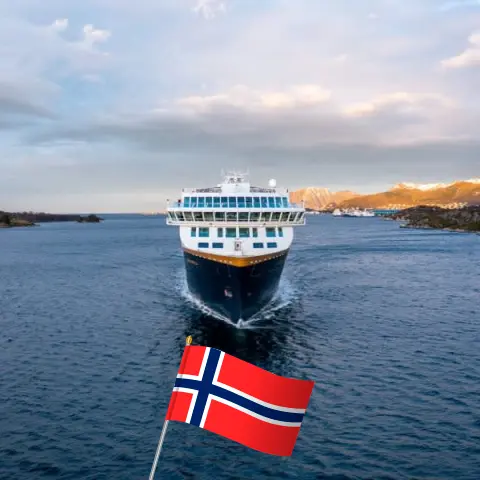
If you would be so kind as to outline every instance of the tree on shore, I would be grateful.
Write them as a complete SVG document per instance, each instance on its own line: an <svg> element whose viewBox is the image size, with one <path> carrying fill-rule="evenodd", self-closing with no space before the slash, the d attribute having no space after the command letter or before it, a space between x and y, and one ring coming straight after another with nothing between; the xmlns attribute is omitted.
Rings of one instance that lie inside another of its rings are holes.
<svg viewBox="0 0 480 480"><path fill-rule="evenodd" d="M4 212L0 212L0 224L9 225L10 227L11 223L11 220L10 215Z"/></svg>

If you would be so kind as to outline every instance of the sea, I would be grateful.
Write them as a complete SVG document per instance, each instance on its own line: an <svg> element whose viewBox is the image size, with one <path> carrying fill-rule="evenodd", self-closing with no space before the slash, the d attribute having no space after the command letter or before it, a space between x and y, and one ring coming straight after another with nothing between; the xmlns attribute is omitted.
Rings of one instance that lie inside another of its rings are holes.
<svg viewBox="0 0 480 480"><path fill-rule="evenodd" d="M238 480L242 479L407 480L480 480L480 235L403 229L397 223L380 218L336 218L328 215L308 216L307 225L298 229L274 303L239 329L192 302L185 285L184 266L177 228L166 226L164 216L107 215L101 224L52 223L30 228L0 230L0 480L141 480L149 475L187 335L193 336L193 344L214 347L282 376L315 380L315 387L292 457L268 456L196 427L171 421L155 473L158 479Z"/></svg>

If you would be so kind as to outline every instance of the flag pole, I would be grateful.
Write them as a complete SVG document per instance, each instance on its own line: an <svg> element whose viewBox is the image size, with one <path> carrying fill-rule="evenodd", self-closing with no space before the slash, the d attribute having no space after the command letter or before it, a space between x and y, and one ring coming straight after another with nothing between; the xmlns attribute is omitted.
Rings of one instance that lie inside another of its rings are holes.
<svg viewBox="0 0 480 480"><path fill-rule="evenodd" d="M161 433L155 456L151 471L150 473L149 480L154 480L154 477L158 461L164 441L166 434L169 422L169 420L165 420L164 423ZM186 339L186 346L190 345L192 342L192 338L193 337L189 336Z"/></svg>

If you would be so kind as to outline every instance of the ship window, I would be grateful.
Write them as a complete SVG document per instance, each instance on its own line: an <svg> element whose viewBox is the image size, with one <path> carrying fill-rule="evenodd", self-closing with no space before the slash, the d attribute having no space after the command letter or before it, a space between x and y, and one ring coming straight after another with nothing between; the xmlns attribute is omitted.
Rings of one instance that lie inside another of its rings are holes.
<svg viewBox="0 0 480 480"><path fill-rule="evenodd" d="M248 208L252 208L253 202L253 198L251 197L246 197L246 207Z"/></svg>
<svg viewBox="0 0 480 480"><path fill-rule="evenodd" d="M229 197L229 208L236 208L236 197Z"/></svg>
<svg viewBox="0 0 480 480"><path fill-rule="evenodd" d="M260 213L258 212L252 212L250 215L250 221L255 222L257 222L258 221L260 217Z"/></svg>
<svg viewBox="0 0 480 480"><path fill-rule="evenodd" d="M253 229L252 227L252 236L256 238L257 236L258 238L258 228L254 227Z"/></svg>
<svg viewBox="0 0 480 480"><path fill-rule="evenodd" d="M221 197L221 207L223 208L227 208L228 206L228 197Z"/></svg>
<svg viewBox="0 0 480 480"><path fill-rule="evenodd" d="M283 237L283 229L282 227L278 227L278 235L279 237Z"/></svg>
<svg viewBox="0 0 480 480"><path fill-rule="evenodd" d="M281 197L277 197L275 198L276 206L277 208L281 208L282 206L282 199Z"/></svg>
<svg viewBox="0 0 480 480"><path fill-rule="evenodd" d="M192 227L191 230L191 237L196 237L197 230L196 227Z"/></svg>
<svg viewBox="0 0 480 480"><path fill-rule="evenodd" d="M254 207L256 208L260 208L261 204L260 201L260 197L254 197Z"/></svg>
<svg viewBox="0 0 480 480"><path fill-rule="evenodd" d="M268 212L262 212L261 215L261 221L264 222L268 222L270 218L270 215L272 215Z"/></svg>
<svg viewBox="0 0 480 480"><path fill-rule="evenodd" d="M273 212L272 215L271 221L279 221L280 219L281 213L279 212Z"/></svg>
<svg viewBox="0 0 480 480"><path fill-rule="evenodd" d="M289 212L283 212L281 217L281 221L284 222L288 222L289 214Z"/></svg>
<svg viewBox="0 0 480 480"><path fill-rule="evenodd" d="M184 212L185 220L189 222L193 221L193 214L190 212Z"/></svg>
<svg viewBox="0 0 480 480"><path fill-rule="evenodd" d="M237 220L237 213L235 212L228 212L227 215L227 222L236 222Z"/></svg>
<svg viewBox="0 0 480 480"><path fill-rule="evenodd" d="M223 212L215 212L215 221L225 221L225 213Z"/></svg>
<svg viewBox="0 0 480 480"><path fill-rule="evenodd" d="M269 208L274 208L275 206L275 201L274 197L269 197L268 200L268 204Z"/></svg>
<svg viewBox="0 0 480 480"><path fill-rule="evenodd" d="M248 222L248 212L243 212L239 213L239 221L242 222Z"/></svg>
<svg viewBox="0 0 480 480"><path fill-rule="evenodd" d="M202 222L203 221L203 217L201 212L195 212L194 215L195 222L196 221Z"/></svg>
<svg viewBox="0 0 480 480"><path fill-rule="evenodd" d="M289 217L289 222L293 222L296 215L296 212L290 212Z"/></svg>
<svg viewBox="0 0 480 480"><path fill-rule="evenodd" d="M226 237L229 238L235 238L236 236L236 228L226 228Z"/></svg>
<svg viewBox="0 0 480 480"><path fill-rule="evenodd" d="M208 207L212 208L213 206L213 201L212 197L206 197L206 207Z"/></svg>
<svg viewBox="0 0 480 480"><path fill-rule="evenodd" d="M275 237L275 228L273 227L267 227L266 230L266 236L269 237Z"/></svg>
<svg viewBox="0 0 480 480"><path fill-rule="evenodd" d="M199 237L209 237L209 228L207 227L200 227L199 230Z"/></svg>
<svg viewBox="0 0 480 480"><path fill-rule="evenodd" d="M190 197L184 197L184 206L186 207L190 207Z"/></svg>
<svg viewBox="0 0 480 480"><path fill-rule="evenodd" d="M205 197L199 197L198 201L198 205L201 209L202 208L205 206Z"/></svg>
<svg viewBox="0 0 480 480"><path fill-rule="evenodd" d="M260 247L260 249L263 248L263 243L259 243L255 242L257 243L253 243L253 248L259 249Z"/></svg>
<svg viewBox="0 0 480 480"><path fill-rule="evenodd" d="M244 238L248 238L249 236L249 228L239 228L239 237Z"/></svg>
<svg viewBox="0 0 480 480"><path fill-rule="evenodd" d="M245 208L245 197L238 197L237 199L237 203L239 208Z"/></svg>
<svg viewBox="0 0 480 480"><path fill-rule="evenodd" d="M265 197L261 197L261 207L263 208L267 208L268 206L267 198Z"/></svg>
<svg viewBox="0 0 480 480"><path fill-rule="evenodd" d="M213 204L214 208L219 208L220 206L220 197L214 197L213 200Z"/></svg>
<svg viewBox="0 0 480 480"><path fill-rule="evenodd" d="M198 200L197 197L191 197L191 201L190 205L192 208L196 208L198 204L197 201Z"/></svg>
<svg viewBox="0 0 480 480"><path fill-rule="evenodd" d="M289 204L288 199L287 197L283 197L283 206L284 208L288 208Z"/></svg>
<svg viewBox="0 0 480 480"><path fill-rule="evenodd" d="M184 217L183 212L177 212L177 216L179 221L184 221Z"/></svg>
<svg viewBox="0 0 480 480"><path fill-rule="evenodd" d="M267 248L277 248L277 243L275 242L268 242L267 244Z"/></svg>
<svg viewBox="0 0 480 480"><path fill-rule="evenodd" d="M219 243L216 242L212 243L212 248L221 249L222 249L224 244L223 243Z"/></svg>
<svg viewBox="0 0 480 480"><path fill-rule="evenodd" d="M220 238L224 237L223 236L223 227L219 227L221 228L217 228L217 236Z"/></svg>
<svg viewBox="0 0 480 480"><path fill-rule="evenodd" d="M213 216L213 212L204 212L204 215L205 221L210 222L212 222L214 217Z"/></svg>
<svg viewBox="0 0 480 480"><path fill-rule="evenodd" d="M209 244L205 242L199 242L198 244L198 248L209 248Z"/></svg>

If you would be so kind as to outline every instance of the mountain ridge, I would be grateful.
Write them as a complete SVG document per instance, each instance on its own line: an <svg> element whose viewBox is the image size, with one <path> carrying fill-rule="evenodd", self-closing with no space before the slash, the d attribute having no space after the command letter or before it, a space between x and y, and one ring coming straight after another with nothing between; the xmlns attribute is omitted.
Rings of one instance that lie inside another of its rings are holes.
<svg viewBox="0 0 480 480"><path fill-rule="evenodd" d="M348 191L332 192L326 188L316 187L310 187L291 192L290 197L292 202L297 203L305 202L305 207L314 210L329 210L338 208L404 209L422 205L433 206L440 206L446 208L457 208L468 205L480 205L480 178L473 178L466 180L458 180L448 184L442 183L419 184L407 182L396 184L389 190L382 192L370 194L360 194Z"/></svg>

